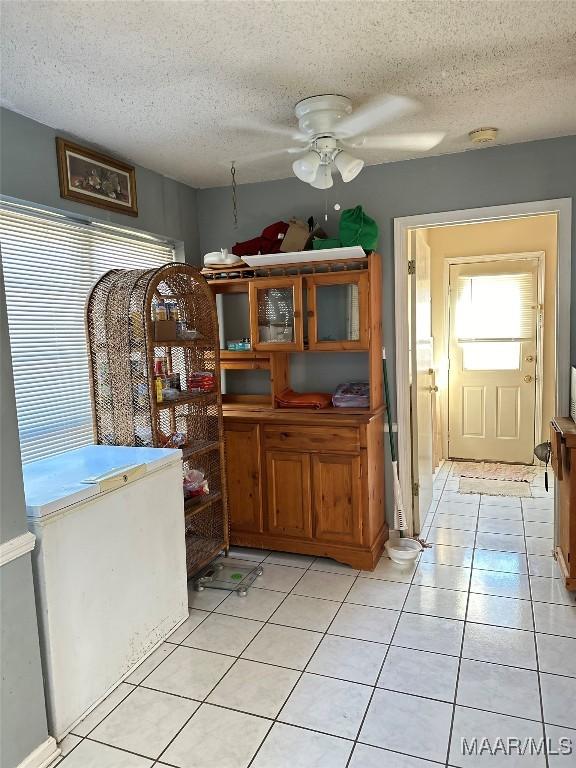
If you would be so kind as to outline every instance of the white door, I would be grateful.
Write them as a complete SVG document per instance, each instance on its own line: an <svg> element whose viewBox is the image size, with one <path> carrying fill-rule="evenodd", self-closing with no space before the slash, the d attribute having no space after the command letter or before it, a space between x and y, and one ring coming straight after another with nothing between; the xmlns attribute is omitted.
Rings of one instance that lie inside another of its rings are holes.
<svg viewBox="0 0 576 768"><path fill-rule="evenodd" d="M538 263L527 260L499 260L480 263L450 265L449 409L448 442L450 458L512 462L532 464L534 439Z"/></svg>
<svg viewBox="0 0 576 768"><path fill-rule="evenodd" d="M417 532L431 504L433 491L433 433L432 429L433 363L433 355L431 319L430 250L420 231L413 232L412 251L415 267L411 282L411 366L412 430L414 497L414 526Z"/></svg>

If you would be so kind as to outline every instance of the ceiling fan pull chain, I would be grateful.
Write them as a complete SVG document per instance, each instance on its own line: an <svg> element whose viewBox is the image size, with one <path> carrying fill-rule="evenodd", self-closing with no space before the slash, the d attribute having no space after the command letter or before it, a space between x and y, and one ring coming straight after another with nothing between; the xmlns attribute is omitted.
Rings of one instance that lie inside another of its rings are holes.
<svg viewBox="0 0 576 768"><path fill-rule="evenodd" d="M231 166L231 183L232 193L233 215L234 228L237 229L238 227L238 219L237 196L236 172L235 165L235 161L232 161Z"/></svg>

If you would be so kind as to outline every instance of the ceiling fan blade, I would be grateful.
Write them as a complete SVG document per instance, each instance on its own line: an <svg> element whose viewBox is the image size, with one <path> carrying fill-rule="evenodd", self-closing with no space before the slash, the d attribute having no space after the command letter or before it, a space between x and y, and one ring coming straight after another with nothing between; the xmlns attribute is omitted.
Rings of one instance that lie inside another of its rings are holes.
<svg viewBox="0 0 576 768"><path fill-rule="evenodd" d="M307 147L289 147L285 148L274 149L251 154L242 155L240 160L235 161L235 166L243 166L269 158L300 153L307 151ZM226 162L225 165L230 165L230 162Z"/></svg>
<svg viewBox="0 0 576 768"><path fill-rule="evenodd" d="M417 111L421 106L415 101L407 97L387 94L370 100L364 104L354 109L352 113L339 121L335 129L336 136L344 138L350 137L365 133L383 124L394 120L404 115Z"/></svg>
<svg viewBox="0 0 576 768"><path fill-rule="evenodd" d="M236 119L231 122L231 127L239 131L243 131L260 134L265 133L285 137L295 141L302 141L308 143L311 138L299 132L296 127L284 126L266 122L262 122L248 119Z"/></svg>
<svg viewBox="0 0 576 768"><path fill-rule="evenodd" d="M414 133L392 134L377 136L365 136L349 141L342 141L346 146L356 149L382 149L426 152L437 146L447 134L445 132L437 131L430 131L428 132Z"/></svg>

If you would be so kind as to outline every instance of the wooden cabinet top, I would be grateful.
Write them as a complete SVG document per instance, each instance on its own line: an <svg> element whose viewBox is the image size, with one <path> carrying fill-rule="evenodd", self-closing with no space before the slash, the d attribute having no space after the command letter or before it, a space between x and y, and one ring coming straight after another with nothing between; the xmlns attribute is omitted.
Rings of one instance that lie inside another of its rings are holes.
<svg viewBox="0 0 576 768"><path fill-rule="evenodd" d="M552 420L552 425L561 435L562 440L566 443L567 447L572 448L576 448L576 424L570 417L557 417Z"/></svg>
<svg viewBox="0 0 576 768"><path fill-rule="evenodd" d="M260 405L251 406L247 405L223 404L224 420L240 420L266 422L287 424L318 425L324 424L332 426L358 425L368 423L385 412L384 406L373 410L363 409L337 409L333 408L312 410L308 409L291 409L267 408Z"/></svg>

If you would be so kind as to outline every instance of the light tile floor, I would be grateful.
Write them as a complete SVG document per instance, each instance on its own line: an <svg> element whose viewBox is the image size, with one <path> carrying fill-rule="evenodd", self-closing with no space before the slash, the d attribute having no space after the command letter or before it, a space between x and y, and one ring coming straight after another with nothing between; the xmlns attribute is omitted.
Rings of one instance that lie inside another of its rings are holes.
<svg viewBox="0 0 576 768"><path fill-rule="evenodd" d="M141 768L164 765L185 768L433 768L440 765L458 768L531 766L553 768L576 765L576 598L565 590L552 554L553 497L545 494L540 470L533 483L533 499L460 495L452 464L446 463L436 479L433 504L424 524L424 533L433 544L414 567L399 567L384 557L372 573L360 572L326 559L244 549L230 553L240 561L264 561L264 575L245 599L217 590L190 591L190 613L187 621L63 741L62 768ZM533 739L537 746L544 735L550 740L550 755L463 755L461 740ZM555 755L561 738L572 740L572 755Z"/></svg>

